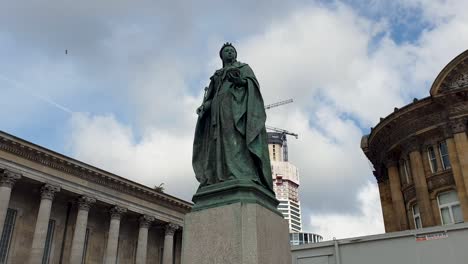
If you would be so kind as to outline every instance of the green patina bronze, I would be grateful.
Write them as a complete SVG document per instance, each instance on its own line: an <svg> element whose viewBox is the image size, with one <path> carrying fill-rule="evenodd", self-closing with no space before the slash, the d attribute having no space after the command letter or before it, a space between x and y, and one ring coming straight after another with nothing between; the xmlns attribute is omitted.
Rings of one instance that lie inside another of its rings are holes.
<svg viewBox="0 0 468 264"><path fill-rule="evenodd" d="M235 49L230 43L225 43L219 52L223 63L223 68L216 71L212 77L209 85L205 90L205 95L202 105L197 109L198 119L196 127L193 150L193 166L196 177L201 184L193 199L195 203L194 210L236 202L256 202L275 210L277 202L273 193L271 170L265 125L266 115L258 81L249 65L236 61L237 53Z"/></svg>

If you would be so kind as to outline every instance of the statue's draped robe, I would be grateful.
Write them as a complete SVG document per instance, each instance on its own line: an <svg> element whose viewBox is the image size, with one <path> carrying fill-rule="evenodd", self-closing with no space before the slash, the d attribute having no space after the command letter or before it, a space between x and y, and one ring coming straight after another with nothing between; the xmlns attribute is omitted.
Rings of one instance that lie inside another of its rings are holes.
<svg viewBox="0 0 468 264"><path fill-rule="evenodd" d="M247 64L236 62L232 65L215 72L207 89L203 103L207 109L205 113L198 118L195 134L192 161L197 180L204 186L234 179L244 179L252 180L252 183L261 185L272 192L272 179L267 140L267 134L265 128L266 115L263 100L259 88L259 84L251 68ZM240 72L240 77L248 83L243 87L238 87L228 80L227 71L236 67Z"/></svg>

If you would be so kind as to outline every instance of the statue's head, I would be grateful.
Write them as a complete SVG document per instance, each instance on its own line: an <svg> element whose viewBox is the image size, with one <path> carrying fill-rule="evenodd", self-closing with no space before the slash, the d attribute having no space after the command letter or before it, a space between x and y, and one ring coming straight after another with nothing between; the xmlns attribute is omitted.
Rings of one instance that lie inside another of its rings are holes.
<svg viewBox="0 0 468 264"><path fill-rule="evenodd" d="M232 62L236 61L237 57L237 52L235 48L231 43L227 42L222 47L219 52L220 58L221 58L223 62L223 67L226 62Z"/></svg>

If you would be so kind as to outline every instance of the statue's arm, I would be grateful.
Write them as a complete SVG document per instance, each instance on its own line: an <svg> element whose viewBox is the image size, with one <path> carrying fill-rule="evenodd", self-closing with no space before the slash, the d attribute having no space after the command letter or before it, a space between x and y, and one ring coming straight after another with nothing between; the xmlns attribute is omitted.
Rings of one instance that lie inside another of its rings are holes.
<svg viewBox="0 0 468 264"><path fill-rule="evenodd" d="M211 104L213 91L213 81L211 81L209 86L205 88L205 93L203 101L201 106L197 108L196 113L200 116L201 116L207 111L211 108Z"/></svg>
<svg viewBox="0 0 468 264"><path fill-rule="evenodd" d="M213 92L214 86L213 81L212 79L208 87L205 88L206 90L204 99L202 105L204 107L205 111L211 108L211 102L213 98Z"/></svg>

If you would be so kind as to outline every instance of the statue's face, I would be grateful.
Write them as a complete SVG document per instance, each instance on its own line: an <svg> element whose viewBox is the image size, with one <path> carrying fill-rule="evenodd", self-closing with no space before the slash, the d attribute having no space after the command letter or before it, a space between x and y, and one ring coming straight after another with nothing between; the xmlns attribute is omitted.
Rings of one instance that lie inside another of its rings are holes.
<svg viewBox="0 0 468 264"><path fill-rule="evenodd" d="M235 60L237 55L235 49L233 47L227 46L222 51L222 57L223 61L226 61L231 62Z"/></svg>

